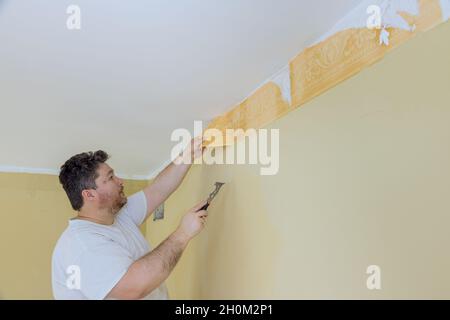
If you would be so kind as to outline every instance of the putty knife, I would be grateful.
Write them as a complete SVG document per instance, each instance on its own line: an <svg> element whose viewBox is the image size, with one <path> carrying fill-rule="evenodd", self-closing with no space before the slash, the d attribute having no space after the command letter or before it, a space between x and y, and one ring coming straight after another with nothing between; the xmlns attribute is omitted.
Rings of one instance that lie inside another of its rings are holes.
<svg viewBox="0 0 450 320"><path fill-rule="evenodd" d="M215 190L209 194L207 201L207 203L201 208L197 211L207 210L211 202L217 194L221 188L224 184L225 183L220 182L216 182L215 185Z"/></svg>

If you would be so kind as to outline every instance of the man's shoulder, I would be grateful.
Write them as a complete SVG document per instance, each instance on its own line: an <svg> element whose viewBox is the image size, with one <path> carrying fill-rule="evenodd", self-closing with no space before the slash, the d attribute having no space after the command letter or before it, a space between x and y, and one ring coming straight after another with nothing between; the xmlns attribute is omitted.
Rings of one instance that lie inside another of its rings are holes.
<svg viewBox="0 0 450 320"><path fill-rule="evenodd" d="M83 244L80 240L78 236L71 226L69 225L63 232L60 236L56 243L54 250L53 255L54 256L58 255L59 252L67 252L68 247L69 248L75 248L79 247L81 250L84 246Z"/></svg>
<svg viewBox="0 0 450 320"><path fill-rule="evenodd" d="M57 242L55 247L55 251L61 250L82 251L88 249L91 243L97 239L104 236L101 230L97 230L94 225L79 223L81 221L71 220L68 225L59 238Z"/></svg>

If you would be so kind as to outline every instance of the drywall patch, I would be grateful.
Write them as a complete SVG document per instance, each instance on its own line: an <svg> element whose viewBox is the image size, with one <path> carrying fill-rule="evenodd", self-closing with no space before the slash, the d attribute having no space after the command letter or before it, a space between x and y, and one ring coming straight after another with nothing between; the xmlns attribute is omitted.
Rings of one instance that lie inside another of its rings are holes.
<svg viewBox="0 0 450 320"><path fill-rule="evenodd" d="M443 21L448 21L450 18L450 0L440 0L441 9L442 11Z"/></svg>
<svg viewBox="0 0 450 320"><path fill-rule="evenodd" d="M314 42L313 45L315 45L342 31L352 29L363 28L367 28L367 24L369 17L367 10L369 7L374 5L380 8L382 26L401 29L407 31L412 31L415 29L413 25L409 24L408 22L401 13L404 13L415 16L419 16L420 8L419 0L364 0L335 25L330 31L326 33Z"/></svg>
<svg viewBox="0 0 450 320"><path fill-rule="evenodd" d="M380 39L379 41L380 45L384 45L389 46L389 38L390 34L386 29L382 29L380 33Z"/></svg>
<svg viewBox="0 0 450 320"><path fill-rule="evenodd" d="M291 76L290 67L291 66L287 65L279 72L273 76L271 80L269 80L269 81L274 83L279 86L280 89L282 94L283 99L287 102L289 106L292 104L291 85Z"/></svg>

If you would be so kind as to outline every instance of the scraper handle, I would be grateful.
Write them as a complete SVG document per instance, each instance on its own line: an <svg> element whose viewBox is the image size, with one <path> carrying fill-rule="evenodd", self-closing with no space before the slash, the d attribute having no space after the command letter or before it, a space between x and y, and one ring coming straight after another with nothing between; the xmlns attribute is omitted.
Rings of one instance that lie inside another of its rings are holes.
<svg viewBox="0 0 450 320"><path fill-rule="evenodd" d="M207 203L197 211L198 213L198 211L207 210L208 206L209 208L209 203Z"/></svg>

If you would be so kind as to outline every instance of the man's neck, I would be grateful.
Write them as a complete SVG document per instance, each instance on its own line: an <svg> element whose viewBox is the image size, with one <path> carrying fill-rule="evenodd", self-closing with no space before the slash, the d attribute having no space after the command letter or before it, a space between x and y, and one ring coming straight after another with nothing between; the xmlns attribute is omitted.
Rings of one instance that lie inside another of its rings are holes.
<svg viewBox="0 0 450 320"><path fill-rule="evenodd" d="M77 219L85 220L104 225L112 225L114 222L115 217L114 216L110 211L111 210L96 210L82 209L78 214L76 218Z"/></svg>

